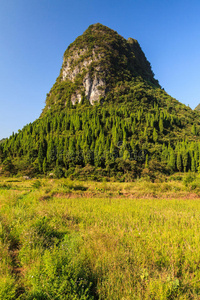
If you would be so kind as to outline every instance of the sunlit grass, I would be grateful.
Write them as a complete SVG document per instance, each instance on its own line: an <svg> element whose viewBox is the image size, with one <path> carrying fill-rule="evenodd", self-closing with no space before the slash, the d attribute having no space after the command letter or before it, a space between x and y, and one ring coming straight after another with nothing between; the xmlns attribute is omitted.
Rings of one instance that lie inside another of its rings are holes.
<svg viewBox="0 0 200 300"><path fill-rule="evenodd" d="M200 299L200 293L200 237L199 233L200 223L200 200L197 196L193 199L189 199L189 192L181 182L148 183L140 181L133 183L114 183L74 182L66 180L49 180L41 179L12 181L12 179L3 179L0 184L0 299L121 299ZM177 194L180 198L169 198L169 194L175 196L175 186L178 190ZM145 197L141 198L134 198L134 194L141 195L143 190Z"/></svg>

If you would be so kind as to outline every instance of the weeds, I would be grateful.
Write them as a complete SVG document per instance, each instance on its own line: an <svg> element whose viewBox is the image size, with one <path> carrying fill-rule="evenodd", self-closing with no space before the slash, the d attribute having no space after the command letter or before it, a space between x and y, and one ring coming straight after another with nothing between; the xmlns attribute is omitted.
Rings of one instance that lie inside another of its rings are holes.
<svg viewBox="0 0 200 300"><path fill-rule="evenodd" d="M32 184L32 188L38 189L41 188L42 185L40 181L38 180L37 180Z"/></svg>
<svg viewBox="0 0 200 300"><path fill-rule="evenodd" d="M0 184L0 191L2 189L6 189L7 190L11 189L11 185L7 184L3 183L5 184Z"/></svg>

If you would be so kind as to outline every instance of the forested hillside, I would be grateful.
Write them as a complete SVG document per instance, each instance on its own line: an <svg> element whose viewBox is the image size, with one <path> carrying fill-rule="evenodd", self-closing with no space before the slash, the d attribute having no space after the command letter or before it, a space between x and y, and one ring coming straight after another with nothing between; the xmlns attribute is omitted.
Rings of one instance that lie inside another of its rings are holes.
<svg viewBox="0 0 200 300"><path fill-rule="evenodd" d="M52 172L55 177L69 176L82 179L87 178L98 180L104 177L125 181L132 180L138 176L148 176L153 179L159 173L167 174L178 171L198 171L200 156L200 115L198 111L193 111L170 96L163 90L153 76L150 65L137 42L132 39L126 40L107 27L98 24L91 27L69 47L64 56L63 66L56 82L47 96L46 105L39 119L32 123L27 125L21 130L0 144L0 160L3 174L21 174L33 176L39 174L47 175ZM96 59L88 62L94 49L98 49L100 62ZM89 53L80 54L77 59L77 49L87 49ZM73 50L75 63L69 66L68 58L72 59ZM90 83L90 92L87 90L88 86L87 82ZM116 51L112 58L110 52ZM101 83L99 76L104 79Z"/></svg>

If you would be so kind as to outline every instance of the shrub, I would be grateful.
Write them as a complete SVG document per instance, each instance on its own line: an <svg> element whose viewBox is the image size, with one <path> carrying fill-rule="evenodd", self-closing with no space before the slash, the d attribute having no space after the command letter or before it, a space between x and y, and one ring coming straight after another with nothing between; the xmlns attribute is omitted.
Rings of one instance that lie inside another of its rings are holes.
<svg viewBox="0 0 200 300"><path fill-rule="evenodd" d="M95 299L93 289L95 284L95 280L92 275L88 265L86 256L82 254L80 249L81 241L80 237L76 235L72 237L66 235L59 246L51 249L47 249L40 258L41 262L39 265L33 267L28 276L30 288L26 295L26 299L55 299L60 300L69 299L73 300L74 299L89 300Z"/></svg>
<svg viewBox="0 0 200 300"><path fill-rule="evenodd" d="M32 188L39 189L42 185L40 181L38 180L37 180L32 184Z"/></svg>
<svg viewBox="0 0 200 300"><path fill-rule="evenodd" d="M54 172L54 177L59 179L60 178L64 177L64 172L61 166L57 165Z"/></svg>
<svg viewBox="0 0 200 300"><path fill-rule="evenodd" d="M185 175L183 179L183 182L186 187L188 187L194 180L195 182L196 176L196 174L189 172L186 174Z"/></svg>
<svg viewBox="0 0 200 300"><path fill-rule="evenodd" d="M5 300L15 300L16 298L16 291L17 285L16 287L15 280L10 276L2 276L0 282L0 299Z"/></svg>

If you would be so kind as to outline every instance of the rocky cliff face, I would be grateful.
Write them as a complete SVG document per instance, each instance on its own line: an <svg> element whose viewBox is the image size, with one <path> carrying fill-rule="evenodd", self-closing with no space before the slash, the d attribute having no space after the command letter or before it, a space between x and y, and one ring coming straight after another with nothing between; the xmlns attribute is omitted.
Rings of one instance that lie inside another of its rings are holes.
<svg viewBox="0 0 200 300"><path fill-rule="evenodd" d="M45 111L52 108L55 104L63 109L70 100L73 105L80 102L84 99L90 100L89 101L92 106L94 103L106 98L107 93L113 90L118 82L129 81L135 77L139 77L143 80L145 80L152 84L159 86L158 82L154 79L154 75L151 69L150 63L148 62L137 41L131 38L127 40L125 39L116 32L100 24L91 25L91 26L68 47L64 54L61 72L54 85L47 97Z"/></svg>
<svg viewBox="0 0 200 300"><path fill-rule="evenodd" d="M79 86L75 92L71 96L71 100L73 104L81 102L81 95L84 94L93 106L95 101L99 101L100 98L105 96L106 88L106 83L102 76L103 72L99 62L101 58L100 53L96 53L94 49L90 55L88 48L77 50L72 51L66 58L64 58L62 69L62 74L61 76L63 81L69 80L75 83L78 77L82 79ZM96 68L91 73L92 66L95 62Z"/></svg>

